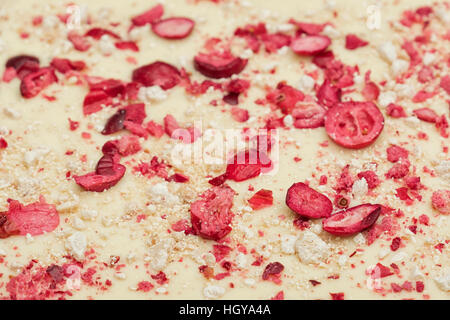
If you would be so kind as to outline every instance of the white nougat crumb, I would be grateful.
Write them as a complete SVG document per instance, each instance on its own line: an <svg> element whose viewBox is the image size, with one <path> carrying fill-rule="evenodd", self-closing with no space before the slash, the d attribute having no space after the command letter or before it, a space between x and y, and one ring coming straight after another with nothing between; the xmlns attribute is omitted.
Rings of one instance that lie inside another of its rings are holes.
<svg viewBox="0 0 450 320"><path fill-rule="evenodd" d="M311 231L305 231L296 242L295 245L298 258L304 263L309 264L318 264L324 261L328 257L330 253L330 246L319 237Z"/></svg>
<svg viewBox="0 0 450 320"><path fill-rule="evenodd" d="M281 238L281 248L282 252L287 254L291 254L295 253L295 243L297 239L297 237L292 235L283 235Z"/></svg>
<svg viewBox="0 0 450 320"><path fill-rule="evenodd" d="M385 42L378 47L378 51L381 57L391 63L393 63L397 58L397 52L396 48L392 42Z"/></svg>
<svg viewBox="0 0 450 320"><path fill-rule="evenodd" d="M352 192L354 196L359 197L366 195L368 191L368 184L365 178L361 178L360 180L356 180L353 185L352 188Z"/></svg>
<svg viewBox="0 0 450 320"><path fill-rule="evenodd" d="M225 289L222 287L213 285L209 285L203 289L203 294L206 298L211 299L215 299L219 298L225 294Z"/></svg>
<svg viewBox="0 0 450 320"><path fill-rule="evenodd" d="M68 238L67 237L66 246L70 251L75 259L79 261L83 261L85 257L84 254L86 250L87 244L87 239L85 234L81 232L76 232Z"/></svg>

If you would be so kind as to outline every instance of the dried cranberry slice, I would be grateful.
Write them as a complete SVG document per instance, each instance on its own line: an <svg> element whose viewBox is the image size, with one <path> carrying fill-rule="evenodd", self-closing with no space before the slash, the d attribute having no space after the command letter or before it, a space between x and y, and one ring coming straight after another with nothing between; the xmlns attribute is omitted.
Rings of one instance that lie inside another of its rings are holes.
<svg viewBox="0 0 450 320"><path fill-rule="evenodd" d="M170 39L181 39L185 38L190 35L194 27L195 23L194 21L188 18L180 17L174 17L172 18L164 19L157 22L152 25L152 29L154 33L163 38Z"/></svg>
<svg viewBox="0 0 450 320"><path fill-rule="evenodd" d="M311 35L309 36L298 36L292 39L291 45L291 49L296 53L302 55L314 55L324 51L332 43L329 37L318 35Z"/></svg>
<svg viewBox="0 0 450 320"><path fill-rule="evenodd" d="M21 93L24 98L32 98L39 94L41 91L51 84L57 81L57 77L56 76L53 68L47 67L48 68L43 68L36 72L31 73L24 77L21 83L20 88Z"/></svg>
<svg viewBox="0 0 450 320"><path fill-rule="evenodd" d="M323 229L328 232L334 235L343 236L353 235L366 229L373 225L379 217L382 208L380 205L368 204L362 204L339 212L323 220Z"/></svg>
<svg viewBox="0 0 450 320"><path fill-rule="evenodd" d="M190 209L192 226L194 233L199 235L204 238L218 241L230 233L232 229L230 225L232 221L233 215L231 208L233 204L233 200L235 193L229 186L222 186L220 187L213 187L202 193L196 201L192 203Z"/></svg>
<svg viewBox="0 0 450 320"><path fill-rule="evenodd" d="M144 26L142 25L153 23L161 18L164 12L164 7L160 4L158 4L145 12L133 18L132 19L132 23L136 26Z"/></svg>
<svg viewBox="0 0 450 320"><path fill-rule="evenodd" d="M82 176L74 176L75 182L87 191L101 192L110 188L117 184L125 174L126 167L122 165L117 162L117 157L109 155L105 155L105 156L101 158L95 172L92 172Z"/></svg>
<svg viewBox="0 0 450 320"><path fill-rule="evenodd" d="M292 185L288 190L286 196L286 205L292 210L301 216L307 218L326 218L330 216L332 211L333 207L332 203L330 199L324 195L311 188L307 185L303 183L299 182Z"/></svg>
<svg viewBox="0 0 450 320"><path fill-rule="evenodd" d="M161 87L162 89L167 90L175 86L179 83L181 79L181 75L178 69L171 65L164 62L157 61L153 63L143 66L133 71L132 80L141 84L147 87L156 85Z"/></svg>
<svg viewBox="0 0 450 320"><path fill-rule="evenodd" d="M101 28L92 28L86 32L84 36L88 36L93 38L97 40L101 40L100 39L103 35L107 35L112 37L116 39L122 39L117 34L109 30Z"/></svg>
<svg viewBox="0 0 450 320"><path fill-rule="evenodd" d="M423 108L421 108L413 110L413 112L416 116L419 119L426 122L434 123L437 121L438 117L438 116L435 111L429 108L425 107Z"/></svg>
<svg viewBox="0 0 450 320"><path fill-rule="evenodd" d="M298 105L292 112L292 116L294 119L294 127L299 129L310 128L310 129L320 127L324 125L324 119L326 111L323 107L317 104L304 104L302 105Z"/></svg>
<svg viewBox="0 0 450 320"><path fill-rule="evenodd" d="M125 118L127 114L126 110L122 109L118 111L117 111L114 115L110 117L105 125L105 126L101 133L104 135L108 135L119 131L123 129L124 128L124 124Z"/></svg>
<svg viewBox="0 0 450 320"><path fill-rule="evenodd" d="M317 92L317 96L319 104L327 109L333 107L336 103L341 102L342 91L341 88L339 88L333 85L332 84L330 80L326 79L320 87L318 91Z"/></svg>
<svg viewBox="0 0 450 320"><path fill-rule="evenodd" d="M374 103L370 102L359 102L349 101L351 102L340 103L328 110L325 116L325 128L330 138L338 144L346 148L357 149L363 148L373 143L380 134L384 126L384 119L382 114Z"/></svg>
<svg viewBox="0 0 450 320"><path fill-rule="evenodd" d="M194 59L194 65L195 69L205 76L216 79L223 78L228 78L235 74L239 74L245 67L248 61L234 56L229 52L226 52L214 52L206 54L202 53L198 54Z"/></svg>
<svg viewBox="0 0 450 320"><path fill-rule="evenodd" d="M16 70L18 70L23 64L27 62L31 62L37 64L38 66L40 62L38 58L34 56L28 55L18 55L7 60L6 64L5 65L6 68L13 68Z"/></svg>

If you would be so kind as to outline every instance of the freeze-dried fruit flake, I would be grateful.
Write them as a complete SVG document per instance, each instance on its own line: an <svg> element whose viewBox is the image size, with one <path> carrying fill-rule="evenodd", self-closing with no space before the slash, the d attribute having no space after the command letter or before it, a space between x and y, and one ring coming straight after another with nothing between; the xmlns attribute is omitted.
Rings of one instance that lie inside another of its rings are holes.
<svg viewBox="0 0 450 320"><path fill-rule="evenodd" d="M170 39L182 39L187 37L192 31L194 27L195 23L194 21L188 18L180 17L172 17L174 18L169 18L161 20L153 24L152 25L152 29L154 33L163 38Z"/></svg>
<svg viewBox="0 0 450 320"><path fill-rule="evenodd" d="M271 206L273 203L273 197L272 192L271 190L261 189L251 197L248 201L249 205L251 206L253 210L257 210L265 208Z"/></svg>
<svg viewBox="0 0 450 320"><path fill-rule="evenodd" d="M356 206L339 212L326 219L323 220L323 229L332 234L340 236L346 236L355 234L368 228L376 222L381 212L381 205L366 204Z"/></svg>
<svg viewBox="0 0 450 320"><path fill-rule="evenodd" d="M443 214L450 214L450 190L446 190L442 189L443 190L438 190L432 193L432 206L438 211Z"/></svg>
<svg viewBox="0 0 450 320"><path fill-rule="evenodd" d="M332 202L324 195L311 188L307 185L303 183L299 182L292 185L288 190L286 196L286 205L291 209L298 214L303 217L310 218L326 218L330 216L333 208Z"/></svg>

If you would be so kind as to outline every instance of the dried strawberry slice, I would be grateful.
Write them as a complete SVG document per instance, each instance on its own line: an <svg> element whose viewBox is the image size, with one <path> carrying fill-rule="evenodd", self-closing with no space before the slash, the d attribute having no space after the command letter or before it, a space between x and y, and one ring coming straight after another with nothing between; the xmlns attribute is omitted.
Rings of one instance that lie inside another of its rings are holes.
<svg viewBox="0 0 450 320"><path fill-rule="evenodd" d="M182 39L188 36L192 31L194 27L195 23L194 21L188 18L180 17L174 17L172 18L164 19L157 22L152 25L152 29L154 33L163 38L170 39Z"/></svg>
<svg viewBox="0 0 450 320"><path fill-rule="evenodd" d="M306 104L298 105L292 112L292 116L294 119L294 127L299 129L310 128L315 128L320 127L324 125L324 119L326 111L321 105L310 103L312 104Z"/></svg>
<svg viewBox="0 0 450 320"><path fill-rule="evenodd" d="M79 71L83 70L86 66L86 64L82 61L72 61L68 59L58 58L53 58L50 64L53 67L58 71L62 73L66 73L73 70L78 71Z"/></svg>
<svg viewBox="0 0 450 320"><path fill-rule="evenodd" d="M90 84L90 90L93 91L100 90L104 92L109 96L113 98L119 95L124 95L126 90L126 88L123 82L119 80L113 79L107 79L99 82L93 83Z"/></svg>
<svg viewBox="0 0 450 320"><path fill-rule="evenodd" d="M352 101L341 103L328 110L325 119L325 128L330 138L338 144L346 148L357 149L363 148L373 143L380 134L384 126L384 119L382 114L374 103L370 102L357 102Z"/></svg>
<svg viewBox="0 0 450 320"><path fill-rule="evenodd" d="M116 39L121 39L120 36L113 32L109 30L101 28L92 28L85 33L85 36L88 36L93 38L97 40L101 40L100 39L103 35L107 35L112 37Z"/></svg>
<svg viewBox="0 0 450 320"><path fill-rule="evenodd" d="M257 210L272 206L273 202L273 197L272 192L271 190L261 189L251 197L248 201L248 202L250 206L253 210Z"/></svg>
<svg viewBox="0 0 450 320"><path fill-rule="evenodd" d="M323 229L328 232L334 235L343 236L353 235L366 229L373 225L378 218L381 212L381 206L372 204L362 204L339 212L323 220Z"/></svg>
<svg viewBox="0 0 450 320"><path fill-rule="evenodd" d="M433 123L437 122L438 116L435 111L429 108L426 107L424 108L415 109L413 112L416 116L418 118L423 121Z"/></svg>
<svg viewBox="0 0 450 320"><path fill-rule="evenodd" d="M232 221L233 215L231 208L233 204L233 200L235 193L230 187L226 186L220 187L213 187L200 195L198 200L192 203L190 209L191 217L191 221L194 233L199 235L204 238L218 241L230 233L232 229L230 225Z"/></svg>
<svg viewBox="0 0 450 320"><path fill-rule="evenodd" d="M262 173L269 170L272 166L272 162L265 153L252 149L250 150L240 151L233 156L228 162L225 174L227 178L238 182L250 179L258 176Z"/></svg>
<svg viewBox="0 0 450 320"><path fill-rule="evenodd" d="M24 77L21 83L20 87L21 93L24 98L32 98L39 94L45 88L58 80L56 76L53 68L47 67L48 68L43 68L36 72L31 73Z"/></svg>
<svg viewBox="0 0 450 320"><path fill-rule="evenodd" d="M6 68L13 68L17 71L21 66L27 62L31 62L38 65L39 67L39 60L37 57L29 55L18 55L8 59L5 65Z"/></svg>
<svg viewBox="0 0 450 320"><path fill-rule="evenodd" d="M317 95L318 101L320 105L326 108L330 108L334 106L336 103L341 102L342 90L339 88L333 85L332 84L330 80L326 79L320 87L318 91L317 90Z"/></svg>
<svg viewBox="0 0 450 320"><path fill-rule="evenodd" d="M392 145L386 149L388 162L389 161L393 163L397 162L402 159L408 159L408 156L409 152L405 149L396 145Z"/></svg>
<svg viewBox="0 0 450 320"><path fill-rule="evenodd" d="M319 53L325 51L331 43L331 39L326 36L316 35L311 35L309 36L298 36L292 39L291 45L291 49L296 53L302 55L314 55Z"/></svg>
<svg viewBox="0 0 450 320"><path fill-rule="evenodd" d="M143 66L133 71L132 80L141 84L147 87L156 85L161 87L162 89L167 90L175 86L179 83L181 79L181 75L178 69L171 65L164 62L157 61L153 63Z"/></svg>
<svg viewBox="0 0 450 320"><path fill-rule="evenodd" d="M136 26L143 26L146 24L150 24L155 22L159 20L162 16L164 12L164 7L160 4L158 4L147 11L133 18L132 19L132 23Z"/></svg>
<svg viewBox="0 0 450 320"><path fill-rule="evenodd" d="M97 164L96 172L92 172L82 176L74 176L75 182L87 191L101 192L110 188L117 184L125 174L126 168L122 165L117 162L117 156L105 155L100 160L98 166Z"/></svg>
<svg viewBox="0 0 450 320"><path fill-rule="evenodd" d="M311 188L307 185L303 183L299 182L292 185L288 190L286 196L286 205L292 210L301 216L307 218L326 218L330 216L332 211L333 207L332 203L330 199L324 195Z"/></svg>
<svg viewBox="0 0 450 320"><path fill-rule="evenodd" d="M230 52L226 51L227 52L214 52L206 54L202 53L198 54L194 59L194 65L195 69L205 76L208 77L217 79L222 78L228 78L235 74L239 74L243 70L247 64L247 60L242 59L238 57L233 56Z"/></svg>
<svg viewBox="0 0 450 320"><path fill-rule="evenodd" d="M450 190L445 190L441 189L443 190L438 190L432 193L432 206L441 213L444 214L450 214Z"/></svg>
<svg viewBox="0 0 450 320"><path fill-rule="evenodd" d="M47 204L41 195L39 202L33 203L25 206L15 200L9 200L9 210L5 213L8 219L7 226L3 225L4 230L9 233L24 235L29 234L33 236L42 234L46 232L50 232L57 228L60 222L58 213L54 205Z"/></svg>

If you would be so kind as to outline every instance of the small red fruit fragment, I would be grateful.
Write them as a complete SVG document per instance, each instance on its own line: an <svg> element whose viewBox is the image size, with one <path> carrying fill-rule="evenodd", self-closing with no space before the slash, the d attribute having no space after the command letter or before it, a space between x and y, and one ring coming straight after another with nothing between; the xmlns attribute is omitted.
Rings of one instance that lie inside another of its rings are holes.
<svg viewBox="0 0 450 320"><path fill-rule="evenodd" d="M194 21L188 18L179 17L170 18L161 20L157 22L152 25L152 29L154 33L163 38L170 39L182 39L188 36L192 31L194 27L195 23Z"/></svg>
<svg viewBox="0 0 450 320"><path fill-rule="evenodd" d="M88 36L93 38L96 40L100 40L102 36L107 35L111 37L116 39L120 39L120 36L119 36L115 33L109 30L101 28L92 28L85 33L85 36Z"/></svg>
<svg viewBox="0 0 450 320"><path fill-rule="evenodd" d="M366 83L362 91L362 94L366 101L375 101L378 99L380 92L380 90L377 85L373 82L370 81Z"/></svg>
<svg viewBox="0 0 450 320"><path fill-rule="evenodd" d="M28 62L36 63L39 67L39 60L37 57L28 55L18 55L8 59L5 65L6 68L13 68L17 71L23 65Z"/></svg>
<svg viewBox="0 0 450 320"><path fill-rule="evenodd" d="M333 107L336 103L341 102L341 100L342 90L336 86L332 85L331 81L327 79L325 79L325 80L317 92L317 96L319 104L327 109Z"/></svg>
<svg viewBox="0 0 450 320"><path fill-rule="evenodd" d="M247 64L247 60L242 59L238 57L233 56L228 50L224 52L214 52L206 54L202 53L198 54L194 59L194 65L195 69L205 76L216 79L223 78L228 78L235 74L239 74L243 70Z"/></svg>
<svg viewBox="0 0 450 320"><path fill-rule="evenodd" d="M87 40L87 39L77 33L77 32L73 30L68 32L68 39L73 45L76 50L81 51L83 52L88 50L91 46L91 45Z"/></svg>
<svg viewBox="0 0 450 320"><path fill-rule="evenodd" d="M191 221L194 233L199 235L204 238L218 241L230 233L232 229L230 225L232 221L233 215L231 208L233 204L233 200L235 193L230 187L226 186L220 187L213 187L200 195L198 200L192 203L190 209L191 217Z"/></svg>
<svg viewBox="0 0 450 320"><path fill-rule="evenodd" d="M164 135L164 127L161 125L151 120L147 123L146 128L147 130L150 134L151 135L157 138L159 138Z"/></svg>
<svg viewBox="0 0 450 320"><path fill-rule="evenodd" d="M307 104L297 104L296 108L292 110L292 116L294 119L294 127L300 129L311 129L320 127L324 125L324 119L326 112L325 108L317 104L313 103Z"/></svg>
<svg viewBox="0 0 450 320"><path fill-rule="evenodd" d="M55 230L59 224L59 215L54 205L47 204L41 195L39 202L33 203L25 206L14 200L9 200L9 211L2 213L7 216L8 223L7 221L8 227L4 223L1 229L7 231L13 227L13 234L17 234L24 235L29 234L33 236L38 235Z"/></svg>
<svg viewBox="0 0 450 320"><path fill-rule="evenodd" d="M275 90L271 90L266 96L266 99L280 108L283 114L290 114L296 107L298 103L304 101L305 95L301 91L296 89L289 85L284 82L279 82Z"/></svg>
<svg viewBox="0 0 450 320"><path fill-rule="evenodd" d="M402 106L400 106L392 103L388 105L386 111L388 115L394 118L402 118L407 116L405 111Z"/></svg>
<svg viewBox="0 0 450 320"><path fill-rule="evenodd" d="M388 162L389 161L393 163L397 162L401 159L408 159L409 152L405 149L396 145L392 145L394 146L391 146L386 149Z"/></svg>
<svg viewBox="0 0 450 320"><path fill-rule="evenodd" d="M374 103L370 102L351 102L338 103L334 108L329 109L325 117L325 128L331 139L341 146L352 149L358 149L366 147L373 143L377 139L384 127L384 119L382 114Z"/></svg>
<svg viewBox="0 0 450 320"><path fill-rule="evenodd" d="M371 272L370 275L372 279L377 279L386 277L394 274L389 267L387 267L379 263L378 262Z"/></svg>
<svg viewBox="0 0 450 320"><path fill-rule="evenodd" d="M112 154L118 152L122 156L127 156L135 154L141 150L141 146L138 137L133 135L126 135L119 139L115 140L109 141L103 146L102 151L105 154Z"/></svg>
<svg viewBox="0 0 450 320"><path fill-rule="evenodd" d="M8 143L7 142L4 138L0 138L0 149L4 149L8 147Z"/></svg>
<svg viewBox="0 0 450 320"><path fill-rule="evenodd" d="M296 53L302 55L314 55L319 53L327 49L327 47L332 43L329 37L318 35L311 35L309 36L299 36L294 38L291 42L291 49Z"/></svg>
<svg viewBox="0 0 450 320"><path fill-rule="evenodd" d="M209 183L214 186L219 186L223 184L226 180L227 179L226 174L222 174L222 175L216 177L209 180L208 183Z"/></svg>
<svg viewBox="0 0 450 320"><path fill-rule="evenodd" d="M140 51L139 50L139 48L135 42L129 41L119 41L121 42L117 42L114 44L117 49L122 50L130 50L136 52Z"/></svg>
<svg viewBox="0 0 450 320"><path fill-rule="evenodd" d="M335 206L339 208L339 209L343 209L348 208L350 202L349 198L343 195L339 194L335 196L334 202Z"/></svg>
<svg viewBox="0 0 450 320"><path fill-rule="evenodd" d="M272 165L271 161L265 153L252 149L253 150L241 151L235 154L228 162L226 170L226 178L238 182L250 179L258 176L265 171L270 169Z"/></svg>
<svg viewBox="0 0 450 320"><path fill-rule="evenodd" d="M167 90L177 85L180 81L181 75L178 69L171 65L160 61L156 61L156 62L143 66L133 71L132 80L143 85L147 87L154 86L160 86L163 90Z"/></svg>
<svg viewBox="0 0 450 320"><path fill-rule="evenodd" d="M88 115L97 112L101 110L103 105L109 105L112 103L112 99L107 93L102 90L93 90L88 93L85 98L83 102L83 113L84 115Z"/></svg>
<svg viewBox="0 0 450 320"><path fill-rule="evenodd" d="M399 163L401 162L397 163L385 174L386 178L393 179L399 179L405 177L409 172L409 163Z"/></svg>
<svg viewBox="0 0 450 320"><path fill-rule="evenodd" d="M334 300L344 300L344 293L340 292L341 293L330 293L330 295L333 301Z"/></svg>
<svg viewBox="0 0 450 320"><path fill-rule="evenodd" d="M261 189L251 197L248 201L248 202L250 206L253 210L257 210L272 206L273 202L273 197L272 192L271 190Z"/></svg>
<svg viewBox="0 0 450 320"><path fill-rule="evenodd" d="M74 176L75 182L87 191L101 192L110 188L117 184L124 175L126 170L125 166L121 165L118 161L116 156L106 154L102 157L97 165L96 171L87 174L82 176Z"/></svg>
<svg viewBox="0 0 450 320"><path fill-rule="evenodd" d="M168 181L172 181L178 183L185 183L189 181L189 177L186 176L186 175L179 173L175 173L166 180Z"/></svg>
<svg viewBox="0 0 450 320"><path fill-rule="evenodd" d="M311 188L307 185L303 183L299 182L292 185L288 190L286 196L286 205L292 210L298 214L303 217L310 218L325 218L330 217L333 207L332 202L324 195Z"/></svg>
<svg viewBox="0 0 450 320"><path fill-rule="evenodd" d="M238 122L246 122L249 118L249 114L248 110L242 108L234 107L231 110L231 114L233 119Z"/></svg>
<svg viewBox="0 0 450 320"><path fill-rule="evenodd" d="M371 189L376 188L381 182L378 177L378 176L374 171L368 170L369 171L364 171L357 174L358 178L360 179L364 178L366 181L368 185L368 188Z"/></svg>
<svg viewBox="0 0 450 320"><path fill-rule="evenodd" d="M164 12L164 7L160 4L158 4L147 11L133 18L132 19L132 23L136 26L143 26L146 24L150 24L155 22L159 20L162 16Z"/></svg>
<svg viewBox="0 0 450 320"><path fill-rule="evenodd" d="M395 237L392 241L392 242L390 246L391 250L394 251L398 250L400 246L401 242L401 238L397 237Z"/></svg>
<svg viewBox="0 0 450 320"><path fill-rule="evenodd" d="M450 190L446 190L442 189L443 190L438 190L432 193L432 206L441 213L444 214L450 214Z"/></svg>
<svg viewBox="0 0 450 320"><path fill-rule="evenodd" d="M108 135L119 131L123 129L124 127L124 123L126 115L126 110L122 109L118 111L115 114L109 118L106 123L104 128L101 133L104 135Z"/></svg>
<svg viewBox="0 0 450 320"><path fill-rule="evenodd" d="M353 235L366 229L375 223L381 212L381 205L364 204L357 206L339 212L323 220L323 229L328 232L334 235L343 236Z"/></svg>
<svg viewBox="0 0 450 320"><path fill-rule="evenodd" d="M58 71L62 73L66 73L73 70L78 71L79 71L83 70L86 66L86 64L82 61L72 61L68 59L57 58L53 58L53 59L50 64L53 67Z"/></svg>
<svg viewBox="0 0 450 320"><path fill-rule="evenodd" d="M426 122L435 123L438 118L438 116L435 111L429 108L425 107L423 108L417 109L412 112L416 115L417 119L418 118L421 120Z"/></svg>
<svg viewBox="0 0 450 320"><path fill-rule="evenodd" d="M47 67L48 68L43 68L36 72L31 73L24 77L21 82L20 89L21 93L24 98L32 98L39 94L42 90L58 80L56 76L53 68Z"/></svg>
<svg viewBox="0 0 450 320"><path fill-rule="evenodd" d="M358 48L363 47L368 45L368 42L363 40L357 36L353 34L350 34L346 36L346 41L345 45L346 49L353 50Z"/></svg>
<svg viewBox="0 0 450 320"><path fill-rule="evenodd" d="M284 265L278 262L272 262L274 263L269 263L265 268L262 277L263 280L270 280L268 279L272 276L279 276L284 269Z"/></svg>

